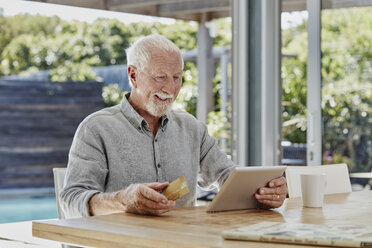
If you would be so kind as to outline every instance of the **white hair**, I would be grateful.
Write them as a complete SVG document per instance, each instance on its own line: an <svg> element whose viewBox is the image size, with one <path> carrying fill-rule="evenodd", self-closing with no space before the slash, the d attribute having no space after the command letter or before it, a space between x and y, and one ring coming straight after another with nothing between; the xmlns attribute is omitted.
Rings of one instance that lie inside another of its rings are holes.
<svg viewBox="0 0 372 248"><path fill-rule="evenodd" d="M140 71L144 69L148 64L150 58L150 54L151 50L156 49L166 52L176 52L180 55L182 66L182 70L184 67L184 63L180 49L171 41L164 37L158 34L152 34L141 38L135 41L130 47L126 49L127 61L127 66L131 65L136 67ZM131 86L130 77L129 82Z"/></svg>

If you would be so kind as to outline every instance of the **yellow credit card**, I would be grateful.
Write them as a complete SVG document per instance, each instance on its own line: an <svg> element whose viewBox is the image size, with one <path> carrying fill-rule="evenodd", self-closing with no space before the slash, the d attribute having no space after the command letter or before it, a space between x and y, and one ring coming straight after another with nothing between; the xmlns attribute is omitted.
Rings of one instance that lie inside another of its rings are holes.
<svg viewBox="0 0 372 248"><path fill-rule="evenodd" d="M168 200L170 200L174 201L180 198L188 193L189 191L187 184L187 183L184 176L181 176L169 184L163 191L163 195L167 197Z"/></svg>

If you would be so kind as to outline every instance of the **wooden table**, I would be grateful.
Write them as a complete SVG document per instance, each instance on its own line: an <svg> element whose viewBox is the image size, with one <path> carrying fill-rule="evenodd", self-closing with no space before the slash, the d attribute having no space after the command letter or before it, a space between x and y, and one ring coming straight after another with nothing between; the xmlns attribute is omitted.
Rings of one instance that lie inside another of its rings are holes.
<svg viewBox="0 0 372 248"><path fill-rule="evenodd" d="M4 223L0 224L0 247L6 247L11 248L15 247L20 248L20 247L24 248L28 247L33 248L61 248L61 244L58 242L32 237L32 221L23 221L25 222Z"/></svg>
<svg viewBox="0 0 372 248"><path fill-rule="evenodd" d="M361 178L368 179L372 179L372 172L362 172L358 173L352 173L350 174L350 178Z"/></svg>
<svg viewBox="0 0 372 248"><path fill-rule="evenodd" d="M239 227L265 221L322 224L338 224L347 222L372 224L372 191L363 191L346 194L326 195L323 208L302 208L301 198L289 198L281 208L274 210L249 210L214 213L205 213L206 206L176 209L162 216L143 216L131 214L116 214L84 218L39 222L33 222L33 235L37 237L86 246L103 247L209 247L288 247L288 244L261 243L255 242L224 240L220 235L222 230ZM295 246L299 247L310 247L308 246Z"/></svg>

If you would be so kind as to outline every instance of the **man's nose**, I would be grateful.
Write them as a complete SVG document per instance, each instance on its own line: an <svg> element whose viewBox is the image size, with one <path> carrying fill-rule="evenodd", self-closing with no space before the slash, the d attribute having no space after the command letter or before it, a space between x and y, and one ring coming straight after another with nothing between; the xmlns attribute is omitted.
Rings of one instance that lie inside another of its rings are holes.
<svg viewBox="0 0 372 248"><path fill-rule="evenodd" d="M167 77L167 79L162 88L162 91L166 92L164 93L169 93L169 94L173 93L174 90L176 86L176 83L174 79L172 78L174 77Z"/></svg>

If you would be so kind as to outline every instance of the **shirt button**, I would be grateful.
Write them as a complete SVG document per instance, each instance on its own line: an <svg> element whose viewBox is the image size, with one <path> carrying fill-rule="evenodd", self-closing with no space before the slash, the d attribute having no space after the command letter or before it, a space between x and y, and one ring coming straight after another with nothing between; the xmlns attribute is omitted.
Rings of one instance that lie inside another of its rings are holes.
<svg viewBox="0 0 372 248"><path fill-rule="evenodd" d="M159 140L155 139L155 143L156 142Z"/></svg>
<svg viewBox="0 0 372 248"><path fill-rule="evenodd" d="M159 164L157 164L157 167L160 168L162 166Z"/></svg>

